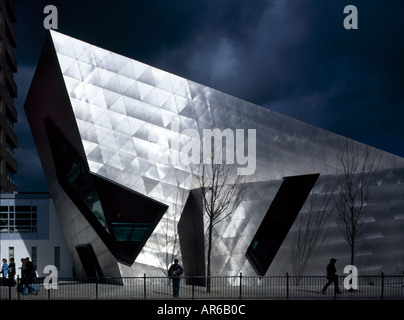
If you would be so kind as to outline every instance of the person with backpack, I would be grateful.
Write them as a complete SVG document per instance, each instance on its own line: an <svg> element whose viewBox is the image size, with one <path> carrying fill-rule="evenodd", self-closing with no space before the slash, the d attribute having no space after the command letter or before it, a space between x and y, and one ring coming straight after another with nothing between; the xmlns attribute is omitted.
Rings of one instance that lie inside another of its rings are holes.
<svg viewBox="0 0 404 320"><path fill-rule="evenodd" d="M180 277L183 273L184 272L182 267L178 264L178 259L175 259L174 262L175 263L171 265L168 271L168 275L172 281L173 291L173 295L174 297L178 297L179 295Z"/></svg>

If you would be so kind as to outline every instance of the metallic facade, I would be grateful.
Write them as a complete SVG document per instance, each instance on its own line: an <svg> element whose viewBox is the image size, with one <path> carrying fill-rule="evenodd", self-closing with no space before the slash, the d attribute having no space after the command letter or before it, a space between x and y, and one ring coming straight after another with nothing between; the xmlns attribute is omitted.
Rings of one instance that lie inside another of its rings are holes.
<svg viewBox="0 0 404 320"><path fill-rule="evenodd" d="M247 194L233 215L215 227L212 273L218 275L257 274L257 269L247 254L274 200L294 202L294 194L280 196L278 192L289 177L316 175L316 184L305 202L326 192L324 186L335 179L336 169L335 147L341 137L335 134L239 99L205 86L53 31L51 31L46 42L25 104L25 108L49 186L78 274L84 274L83 264L75 248L90 244L104 275L115 276L163 275L175 256L184 260L185 273L191 269L203 272L203 218L199 203L190 196L195 188L193 176L198 166L191 162L177 160L189 158L190 141L208 142L203 129L235 130L254 130L256 137L255 171L246 176ZM114 254L114 245L99 235L95 222L84 214L79 202L62 182L58 163L51 142L53 133L45 123L51 123L83 162L87 175L98 181L110 184L128 194L136 194L165 207L140 250L133 259L121 259ZM357 261L360 272L401 272L404 266L404 188L402 180L404 176L404 158L381 151L381 164L371 187L376 195L371 217L367 222L357 246ZM340 265L349 264L349 249L337 225L338 218L334 213L325 226L326 238L313 258L310 273L321 274L331 255L337 257ZM262 272L268 275L292 273L290 253L298 217L285 222L285 235L276 240L280 243L269 264ZM305 206L294 209L299 217L305 214ZM246 139L243 150L245 154L249 151ZM193 258L192 253L197 247L201 250ZM363 144L353 142L360 148L366 148ZM188 232L187 227L196 229L194 233ZM189 245L193 240L196 247Z"/></svg>

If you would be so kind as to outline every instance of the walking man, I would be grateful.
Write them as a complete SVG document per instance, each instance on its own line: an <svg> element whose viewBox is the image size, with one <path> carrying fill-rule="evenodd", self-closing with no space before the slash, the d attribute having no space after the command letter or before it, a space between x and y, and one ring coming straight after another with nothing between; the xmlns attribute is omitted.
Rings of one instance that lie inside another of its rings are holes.
<svg viewBox="0 0 404 320"><path fill-rule="evenodd" d="M183 273L184 272L182 267L178 264L178 259L175 259L174 262L175 263L171 265L168 271L168 274L170 278L172 281L173 291L173 295L174 297L178 297L179 295L180 277Z"/></svg>
<svg viewBox="0 0 404 320"><path fill-rule="evenodd" d="M34 294L38 294L39 289L36 288L33 284L36 278L36 274L35 269L33 264L30 260L28 256L26 259L25 257L25 266L23 270L23 282L25 286L23 290L23 294L28 294L29 292L30 291L34 293Z"/></svg>
<svg viewBox="0 0 404 320"><path fill-rule="evenodd" d="M21 267L18 269L21 269L21 279L22 280L18 281L17 290L19 293L24 293L24 271L26 263L24 258L21 258Z"/></svg>
<svg viewBox="0 0 404 320"><path fill-rule="evenodd" d="M15 280L16 268L14 260L14 258L10 258L10 263L8 267L8 276L9 286L14 286L15 284Z"/></svg>
<svg viewBox="0 0 404 320"><path fill-rule="evenodd" d="M327 279L328 281L321 291L321 293L325 294L328 287L332 283L334 283L334 287L335 293L341 294L342 293L339 289L338 280L337 270L335 266L335 262L338 260L334 258L332 258L331 257L330 262L327 266Z"/></svg>
<svg viewBox="0 0 404 320"><path fill-rule="evenodd" d="M3 264L2 267L1 272L3 276L3 279L1 279L2 281L1 285L6 284L6 281L8 272L8 268L7 259L3 258L2 260Z"/></svg>

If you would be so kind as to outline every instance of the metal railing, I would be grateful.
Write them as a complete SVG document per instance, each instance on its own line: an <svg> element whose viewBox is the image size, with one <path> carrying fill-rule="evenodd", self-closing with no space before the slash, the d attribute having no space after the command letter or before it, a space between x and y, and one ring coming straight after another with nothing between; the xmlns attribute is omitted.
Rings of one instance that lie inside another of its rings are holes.
<svg viewBox="0 0 404 320"><path fill-rule="evenodd" d="M324 295L321 290L327 281L325 276L291 276L287 274L283 276L270 276L262 277L237 275L239 276L210 276L210 292L207 292L207 277L187 276L181 276L179 297L174 298L171 280L166 277L149 277L145 275L141 277L104 278L58 278L57 289L46 289L43 278L37 278L33 285L39 290L38 294L30 293L25 295L17 290L20 278L14 287L3 283L0 287L0 300L96 300L105 299L109 300L154 299L162 300L169 299L186 299L193 300L216 299L244 300L251 299L280 299L284 300L319 299L404 299L404 275L386 275L382 274L378 276L358 276L358 290L345 290L343 284L343 277L339 277L339 286L342 293L336 295L333 284L328 287L327 291Z"/></svg>

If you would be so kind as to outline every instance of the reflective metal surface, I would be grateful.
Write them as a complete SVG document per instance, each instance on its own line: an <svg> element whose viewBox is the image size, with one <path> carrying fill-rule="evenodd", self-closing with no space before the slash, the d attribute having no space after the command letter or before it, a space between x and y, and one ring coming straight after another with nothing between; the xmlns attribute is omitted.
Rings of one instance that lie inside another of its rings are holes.
<svg viewBox="0 0 404 320"><path fill-rule="evenodd" d="M181 150L192 139L187 129L194 129L203 138L203 129L256 129L256 167L254 173L248 176L248 195L232 216L216 226L213 254L213 274L223 275L256 274L244 255L277 191L283 177L316 173L321 173L319 181L333 178L336 173L335 147L340 136L236 98L194 82L56 32L50 32L60 70L53 70L63 78L70 105L64 107L71 109L78 131L82 148L91 172L168 205L168 210L132 266L117 263L122 275L161 275L175 255L181 259L181 250L177 236L176 227L189 192L195 185L192 175L197 166L177 160L189 156ZM382 151L381 168L372 186L378 199L374 205L373 218L367 222L363 236L358 241L358 262L363 269L370 272L401 272L404 264L404 185L404 159ZM338 217L334 213L327 225L327 238L313 259L311 273L321 273L331 256L338 256L340 265L349 264L349 248L337 226ZM268 275L291 273L290 248L296 227L292 226L290 231L268 271ZM31 108L28 100L26 109Z"/></svg>

